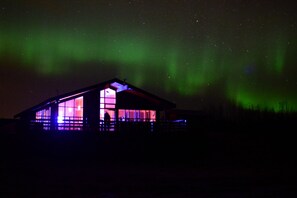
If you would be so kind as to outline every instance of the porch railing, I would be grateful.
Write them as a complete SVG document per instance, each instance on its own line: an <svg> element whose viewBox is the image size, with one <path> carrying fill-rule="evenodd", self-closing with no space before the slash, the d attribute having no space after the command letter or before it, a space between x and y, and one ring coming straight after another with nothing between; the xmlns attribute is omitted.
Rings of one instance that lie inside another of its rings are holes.
<svg viewBox="0 0 297 198"><path fill-rule="evenodd" d="M187 130L187 124L185 120L173 121L157 121L153 122L133 121L111 121L107 123L101 120L97 125L91 124L81 119L77 120L73 119L74 120L63 120L63 122L58 123L52 123L50 119L37 119L35 120L31 120L29 124L30 129L36 130L44 130L51 131L49 130L72 131L96 131L107 132L130 131L135 131L160 132L165 131L163 132L169 131L167 132L174 131L183 131Z"/></svg>

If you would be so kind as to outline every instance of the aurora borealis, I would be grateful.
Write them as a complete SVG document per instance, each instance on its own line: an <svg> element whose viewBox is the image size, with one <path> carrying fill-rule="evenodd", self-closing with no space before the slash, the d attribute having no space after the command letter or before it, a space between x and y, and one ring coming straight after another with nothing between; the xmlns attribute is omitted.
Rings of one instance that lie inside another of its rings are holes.
<svg viewBox="0 0 297 198"><path fill-rule="evenodd" d="M296 66L297 38L297 13L289 1L269 1L217 0L203 1L179 0L144 1L139 0L129 1L98 1L94 0L82 1L49 1L25 0L23 1L7 1L0 4L0 63L1 117L10 117L14 114L60 92L69 91L117 77L122 79L126 78L130 83L175 102L179 108L201 109L205 105L215 105L227 102L246 108L268 109L274 111L297 111L297 70Z"/></svg>

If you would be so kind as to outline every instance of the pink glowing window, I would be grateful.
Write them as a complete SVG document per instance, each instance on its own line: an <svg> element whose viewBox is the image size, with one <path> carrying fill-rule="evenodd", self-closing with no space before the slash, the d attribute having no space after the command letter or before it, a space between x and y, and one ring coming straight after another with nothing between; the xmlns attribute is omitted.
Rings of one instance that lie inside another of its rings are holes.
<svg viewBox="0 0 297 198"><path fill-rule="evenodd" d="M104 90L105 94L105 97L108 98L115 98L115 92L116 94L115 90L113 90L109 88L108 88Z"/></svg>
<svg viewBox="0 0 297 198"><path fill-rule="evenodd" d="M74 99L68 100L64 102L59 103L58 108L58 114L57 121L59 126L58 129L61 130L80 130L82 129L83 111L83 97L79 97Z"/></svg>
<svg viewBox="0 0 297 198"><path fill-rule="evenodd" d="M112 89L108 88L105 89L100 91L100 97L103 98L116 98L116 91Z"/></svg>
<svg viewBox="0 0 297 198"><path fill-rule="evenodd" d="M105 98L105 103L111 104L115 104L116 103L116 99L114 98Z"/></svg>
<svg viewBox="0 0 297 198"><path fill-rule="evenodd" d="M113 104L107 104L106 103L105 108L109 108L114 109L115 107L115 105Z"/></svg>
<svg viewBox="0 0 297 198"><path fill-rule="evenodd" d="M44 109L37 112L36 111L35 119L36 117L36 122L38 123L42 123L44 131L45 130L49 130L50 128L50 121L51 113L51 109L50 107L45 109Z"/></svg>
<svg viewBox="0 0 297 198"><path fill-rule="evenodd" d="M74 99L68 101L66 101L65 104L66 107L74 107Z"/></svg>
<svg viewBox="0 0 297 198"><path fill-rule="evenodd" d="M104 115L106 112L110 115L111 119L111 121L114 121L115 119L116 98L116 91L112 89L108 88L105 89L100 91L100 109L99 111L100 123L104 121ZM110 130L114 129L112 126Z"/></svg>
<svg viewBox="0 0 297 198"><path fill-rule="evenodd" d="M119 112L118 116L119 121L132 121L149 122L155 122L156 120L156 111L154 110L129 110L119 109L118 113Z"/></svg>

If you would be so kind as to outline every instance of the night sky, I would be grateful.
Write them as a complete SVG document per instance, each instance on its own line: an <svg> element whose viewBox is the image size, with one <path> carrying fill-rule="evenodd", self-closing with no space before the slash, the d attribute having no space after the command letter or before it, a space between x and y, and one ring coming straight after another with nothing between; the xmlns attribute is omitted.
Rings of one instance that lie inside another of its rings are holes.
<svg viewBox="0 0 297 198"><path fill-rule="evenodd" d="M296 65L297 45L297 13L294 1L254 0L133 0L129 1L69 0L0 0L0 118L9 117L50 97L105 81L116 77L171 101L176 103L179 109L198 109L225 104L233 104L246 108L257 108L275 111L297 111L297 69Z"/></svg>

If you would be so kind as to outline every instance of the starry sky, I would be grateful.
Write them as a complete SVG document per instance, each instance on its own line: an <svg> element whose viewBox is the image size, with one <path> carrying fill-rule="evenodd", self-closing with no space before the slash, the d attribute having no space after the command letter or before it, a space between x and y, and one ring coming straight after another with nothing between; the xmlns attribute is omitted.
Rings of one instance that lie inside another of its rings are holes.
<svg viewBox="0 0 297 198"><path fill-rule="evenodd" d="M176 103L178 108L199 110L207 107L231 104L248 109L253 108L275 111L297 111L297 69L296 65L297 45L297 16L294 2L285 0L137 0L126 1L122 0L107 1L92 0L0 0L0 118L12 116L50 97L114 78L126 79L129 83Z"/></svg>

